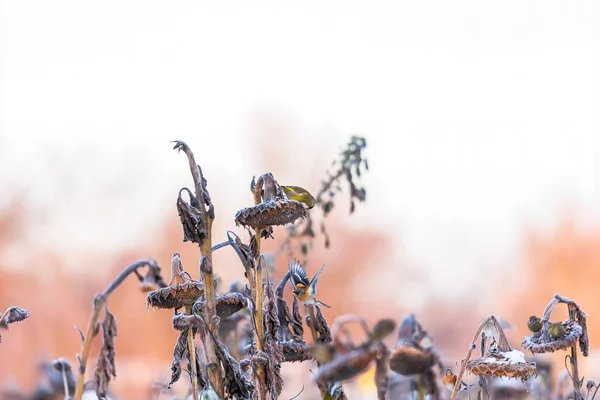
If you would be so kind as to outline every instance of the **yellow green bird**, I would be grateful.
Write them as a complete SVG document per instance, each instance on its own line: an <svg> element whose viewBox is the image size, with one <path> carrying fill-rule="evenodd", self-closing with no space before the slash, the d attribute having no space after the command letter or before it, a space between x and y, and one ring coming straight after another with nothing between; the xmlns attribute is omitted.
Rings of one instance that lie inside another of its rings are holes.
<svg viewBox="0 0 600 400"><path fill-rule="evenodd" d="M540 318L536 316L531 316L529 319L528 323L528 327L532 333L536 333L542 330L543 324Z"/></svg>
<svg viewBox="0 0 600 400"><path fill-rule="evenodd" d="M316 202L314 197L305 189L301 187L297 186L281 186L284 192L288 199L297 201L302 203L306 205L310 209L314 207Z"/></svg>
<svg viewBox="0 0 600 400"><path fill-rule="evenodd" d="M549 327L549 334L552 339L558 339L563 337L566 333L566 331L562 323L551 323Z"/></svg>

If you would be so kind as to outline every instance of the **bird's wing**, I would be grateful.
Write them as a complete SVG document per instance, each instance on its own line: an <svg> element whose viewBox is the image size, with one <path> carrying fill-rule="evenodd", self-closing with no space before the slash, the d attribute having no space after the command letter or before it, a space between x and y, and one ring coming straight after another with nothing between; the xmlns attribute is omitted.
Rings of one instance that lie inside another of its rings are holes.
<svg viewBox="0 0 600 400"><path fill-rule="evenodd" d="M316 285L320 276L320 275L325 267L325 263L319 271L318 271L310 282L310 288L312 297L313 296L316 294Z"/></svg>
<svg viewBox="0 0 600 400"><path fill-rule="evenodd" d="M290 281L291 284L294 289L301 287L309 287L310 283L303 267L296 259L292 259L289 261Z"/></svg>

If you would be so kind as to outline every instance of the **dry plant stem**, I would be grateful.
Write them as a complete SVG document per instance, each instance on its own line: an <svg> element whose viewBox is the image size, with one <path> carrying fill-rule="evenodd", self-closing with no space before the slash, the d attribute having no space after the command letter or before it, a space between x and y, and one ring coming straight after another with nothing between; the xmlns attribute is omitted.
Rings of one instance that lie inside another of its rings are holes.
<svg viewBox="0 0 600 400"><path fill-rule="evenodd" d="M263 273L260 254L261 254L261 234L262 228L258 227L253 230L255 230L256 249L255 260L256 270L254 274L249 274L248 278L251 283L250 287L254 287L254 291L255 313L255 341L257 350L263 352ZM264 364L260 364L257 369L257 373L259 381L258 390L260 399L266 399L266 373ZM254 189L253 195L255 205L261 204L261 194L264 184L263 180L260 177Z"/></svg>
<svg viewBox="0 0 600 400"><path fill-rule="evenodd" d="M571 355L570 359L571 367L571 375L573 383L573 388L575 393L577 394L578 398L583 398L580 391L581 387L581 383L579 379L579 375L577 357L577 341L575 341L571 347ZM576 314L575 316L576 311L570 303L568 306L569 313L569 317L572 321L576 321Z"/></svg>
<svg viewBox="0 0 600 400"><path fill-rule="evenodd" d="M316 317L313 305L306 305L306 309L309 315L310 323L310 328L311 334L313 341L313 343L315 343L319 336L317 331L314 325L315 325ZM318 384L319 389L322 397L324 397L326 393L327 389L325 385L323 384ZM321 363L317 361L317 366L320 367Z"/></svg>
<svg viewBox="0 0 600 400"><path fill-rule="evenodd" d="M80 359L80 364L75 396L75 400L81 400L83 395L86 367L89 356L92 341L94 337L94 331L103 307L110 295L130 274L134 273L137 269L150 264L154 261L146 260L140 260L130 265L113 281L103 293L96 296L94 302L92 313L89 320L85 338L82 345L82 349Z"/></svg>
<svg viewBox="0 0 600 400"><path fill-rule="evenodd" d="M215 298L216 296L213 284L214 278L212 267L212 225L214 218L213 213L208 210L206 206L206 200L204 195L202 170L196 162L192 151L184 142L177 142L180 149L184 151L188 159L191 174L193 178L195 191L195 195L199 203L199 210L206 225L206 229L207 235L200 247L201 256L207 258L208 266L204 271L200 271L204 284L204 293L206 304L204 310L208 327L212 334L218 338L218 320L216 314ZM221 368L207 368L207 372L210 382L220 398L224 398L224 389ZM217 356L213 341L207 339L205 347L209 364L220 366L219 360Z"/></svg>
<svg viewBox="0 0 600 400"><path fill-rule="evenodd" d="M425 386L423 380L422 375L418 375L417 380L417 396L418 400L425 400L425 391L426 393Z"/></svg>
<svg viewBox="0 0 600 400"><path fill-rule="evenodd" d="M212 225L212 217L206 220L208 234L201 247L201 254L208 259L210 266L209 272L202 272L204 287L204 292L206 303L204 310L206 315L207 324L209 329L214 336L218 338L218 319L216 316L216 308L215 303L216 295L214 285L211 283L214 282L214 275L212 271L211 231ZM221 368L207 368L207 373L211 382L212 386L220 397L224 398L224 389ZM220 365L214 345L214 341L207 340L205 346L209 364Z"/></svg>
<svg viewBox="0 0 600 400"><path fill-rule="evenodd" d="M318 333L314 325L314 322L316 319L315 313L313 305L306 305L306 308L308 312L310 321L310 325L311 335L314 343L318 338Z"/></svg>
<svg viewBox="0 0 600 400"><path fill-rule="evenodd" d="M490 323L494 324L494 325L500 334L499 342L499 346L505 346L509 347L506 337L502 333L503 331L495 316L491 315L483 320L480 325L470 345L465 358L461 362L461 367L459 373L457 377L457 383L452 391L451 400L456 400L460 387L460 382L462 381L466 368L467 363L470 359L472 353L476 347L477 341L483 329Z"/></svg>
<svg viewBox="0 0 600 400"><path fill-rule="evenodd" d="M260 232L257 232L256 237L257 252L258 256L256 260L256 264L257 268L255 276L255 291L256 295L255 302L256 306L255 308L256 328L255 332L257 349L262 351L263 331L262 319L263 317L262 313L263 299L263 274L261 261L259 260L260 256L260 245L261 243Z"/></svg>
<svg viewBox="0 0 600 400"><path fill-rule="evenodd" d="M255 323L256 327L255 332L256 349L261 352L263 351L263 272L262 265L264 261L260 257L260 242L261 244L260 229L255 234L257 247L256 272L254 276L255 280L255 316ZM260 399L266 399L267 395L266 375L265 366L261 364L257 368L257 373L259 380L258 390Z"/></svg>
<svg viewBox="0 0 600 400"><path fill-rule="evenodd" d="M192 388L193 400L199 400L199 392L197 374L195 349L193 339L193 332L192 328L188 328L187 333L188 358L190 365L190 372L192 384ZM186 315L192 315L192 306L186 306L185 309Z"/></svg>
<svg viewBox="0 0 600 400"><path fill-rule="evenodd" d="M70 399L70 394L68 386L67 375L66 370L65 372L64 367L61 371L62 378L63 380L63 384L65 396L65 400L68 399Z"/></svg>
<svg viewBox="0 0 600 400"><path fill-rule="evenodd" d="M485 354L486 344L486 336L484 332L482 332L481 337L481 343L480 348L481 346L481 354L482 358ZM483 388L482 384L478 384L481 383L478 381L478 383L477 400L483 400ZM485 379L482 377L478 377L478 380L480 379Z"/></svg>

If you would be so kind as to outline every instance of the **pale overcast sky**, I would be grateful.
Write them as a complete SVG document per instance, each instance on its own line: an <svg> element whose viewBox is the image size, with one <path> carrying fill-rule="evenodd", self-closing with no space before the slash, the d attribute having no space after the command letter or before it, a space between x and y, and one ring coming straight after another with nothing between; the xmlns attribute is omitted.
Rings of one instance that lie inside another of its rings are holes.
<svg viewBox="0 0 600 400"><path fill-rule="evenodd" d="M257 166L242 158L249 145L252 122L257 114L290 120L298 135L291 140L306 150L322 142L328 155L352 133L367 135L372 169L368 178L369 202L353 223L368 224L374 220L391 234L396 251L390 265L407 262L429 271L456 269L466 272L493 265L518 263L519 242L526 226L551 226L565 209L576 209L589 220L598 222L600 194L600 18L599 1L436 1L168 2L146 1L1 1L0 104L0 189L20 181L42 202L67 192L68 196L56 218L48 217L43 229L51 246L111 246L115 240L128 241L144 219L173 204L171 191L188 182L184 162L170 149L168 141L182 138L198 150L202 141L211 147L202 153L205 171L220 171L233 183L220 188L231 213L241 205L233 199L246 187ZM83 234L73 226L85 217L96 227ZM444 287L449 276L437 274L432 287ZM283 155L298 156L296 145L282 148ZM112 201L101 208L94 199L110 196ZM77 202L93 206L95 212L76 206ZM120 190L124 183L132 184L135 190Z"/></svg>

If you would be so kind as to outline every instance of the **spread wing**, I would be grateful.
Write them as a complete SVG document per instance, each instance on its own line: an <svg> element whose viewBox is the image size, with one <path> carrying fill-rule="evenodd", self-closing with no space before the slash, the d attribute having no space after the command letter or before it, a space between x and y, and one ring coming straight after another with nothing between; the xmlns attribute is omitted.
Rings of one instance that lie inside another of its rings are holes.
<svg viewBox="0 0 600 400"><path fill-rule="evenodd" d="M300 288L304 288L310 286L310 282L303 267L297 260L292 259L289 261L290 281L291 284L294 289Z"/></svg>
<svg viewBox="0 0 600 400"><path fill-rule="evenodd" d="M316 285L320 276L320 275L325 267L325 263L322 267L316 274L310 282L310 292L311 296L317 295L316 294Z"/></svg>

